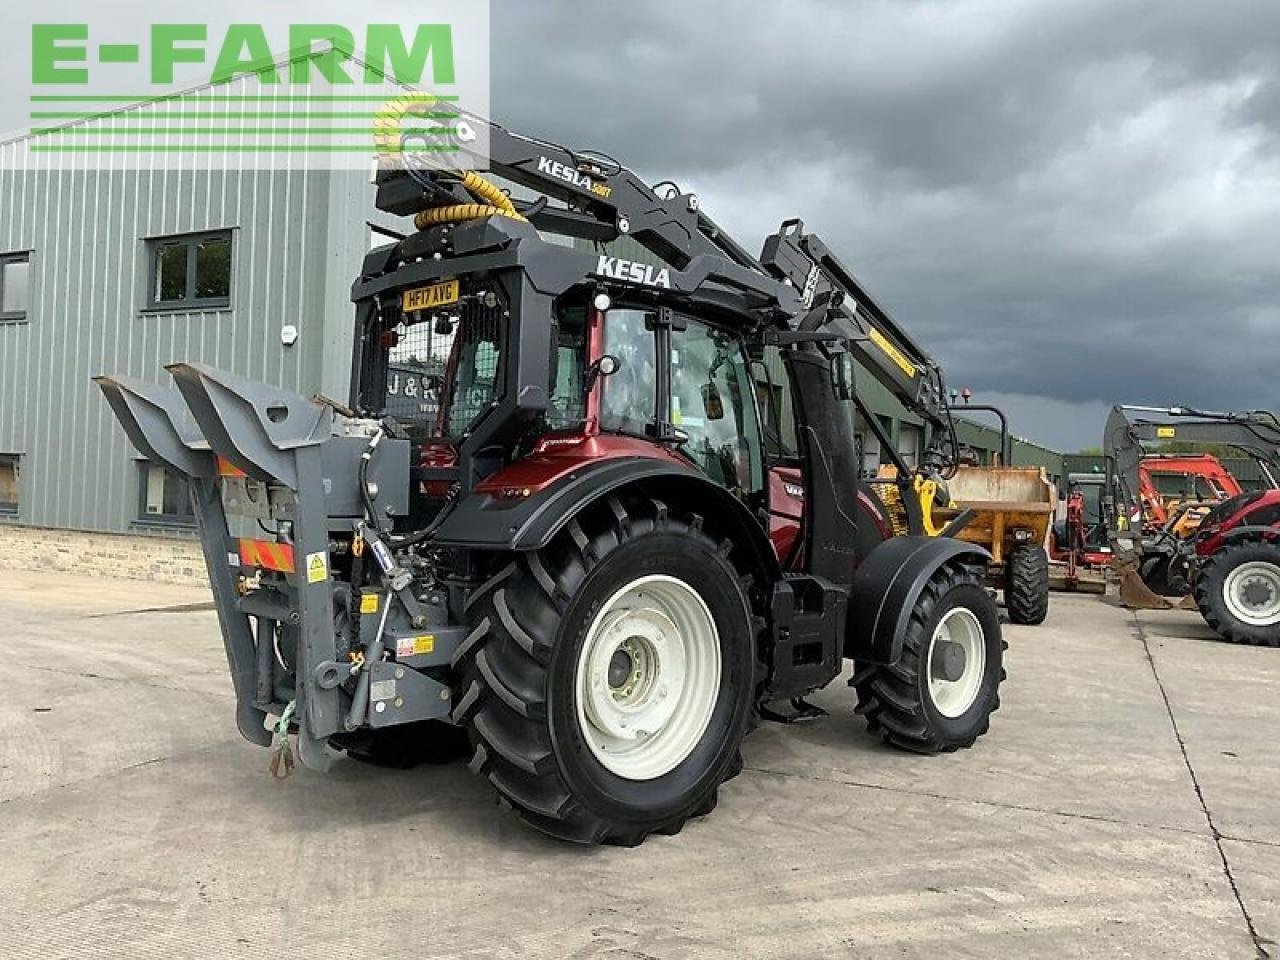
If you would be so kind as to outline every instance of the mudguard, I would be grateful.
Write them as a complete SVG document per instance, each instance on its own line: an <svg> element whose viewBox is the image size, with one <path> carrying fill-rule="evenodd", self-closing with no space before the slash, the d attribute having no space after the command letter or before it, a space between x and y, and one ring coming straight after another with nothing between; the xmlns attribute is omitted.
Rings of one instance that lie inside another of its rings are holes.
<svg viewBox="0 0 1280 960"><path fill-rule="evenodd" d="M434 541L443 546L521 552L545 548L575 514L625 486L634 485L669 505L715 517L720 528L741 531L740 537L750 549L762 571L771 581L782 576L777 559L762 527L746 505L691 467L656 458L639 457L609 459L586 463L570 475L528 498L510 499L476 493L459 503L437 532Z"/></svg>
<svg viewBox="0 0 1280 960"><path fill-rule="evenodd" d="M971 563L988 564L992 555L982 547L955 539L918 536L903 536L890 539L873 549L860 566L853 580L845 640L845 656L862 662L890 665L899 659L906 629L921 592L937 569L952 560L963 559Z"/></svg>

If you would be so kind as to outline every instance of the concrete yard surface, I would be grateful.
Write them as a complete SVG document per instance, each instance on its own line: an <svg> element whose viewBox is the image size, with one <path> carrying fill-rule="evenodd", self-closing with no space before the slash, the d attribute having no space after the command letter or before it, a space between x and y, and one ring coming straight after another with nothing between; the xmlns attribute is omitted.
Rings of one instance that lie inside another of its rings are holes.
<svg viewBox="0 0 1280 960"><path fill-rule="evenodd" d="M0 955L6 958L115 957L710 958L1280 957L1280 652L1217 642L1195 612L1130 613L1101 598L1055 595L1044 627L1006 627L1008 680L990 734L971 750L932 759L896 752L866 735L843 681L813 697L831 716L804 726L764 725L745 742L746 770L721 790L719 808L675 837L653 837L638 849L581 848L551 841L522 826L462 764L391 771L341 759L326 776L303 770L279 784L267 774L268 752L239 739L216 621L203 590L0 570L0 639L13 675L0 706Z"/></svg>

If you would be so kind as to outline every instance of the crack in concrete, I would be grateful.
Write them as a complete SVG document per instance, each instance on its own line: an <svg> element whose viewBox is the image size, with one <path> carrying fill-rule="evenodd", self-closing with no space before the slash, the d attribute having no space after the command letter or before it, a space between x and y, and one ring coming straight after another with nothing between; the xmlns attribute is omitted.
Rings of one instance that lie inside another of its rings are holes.
<svg viewBox="0 0 1280 960"><path fill-rule="evenodd" d="M81 786L92 782L110 779L137 769L168 761L186 754L173 754L173 755L154 757L88 776L59 783L51 784L35 791L6 798L0 799L0 806L41 797L57 791Z"/></svg>
<svg viewBox="0 0 1280 960"><path fill-rule="evenodd" d="M60 676L75 677L85 679L94 679L117 683L127 683L157 689L191 694L199 696L211 696L221 698L229 697L234 698L234 694L198 690L194 688L165 684L143 678L131 677L114 677L92 672L57 668L46 665L28 665L27 669L35 670ZM223 676L226 671L221 669L205 671L190 671L190 676Z"/></svg>
<svg viewBox="0 0 1280 960"><path fill-rule="evenodd" d="M969 797L964 797L902 787L808 774L744 765L744 769L764 774L880 791L922 798L1022 812L1172 833L1204 839L1210 838L1203 833L1187 828L1133 821L1120 818ZM1256 841L1242 840L1239 842L1250 843Z"/></svg>
<svg viewBox="0 0 1280 960"><path fill-rule="evenodd" d="M1225 838L1218 828L1206 800L1197 774L1191 761L1182 735L1177 723L1170 700L1159 674L1143 623L1136 612L1132 615L1134 631L1141 643L1153 677L1164 703L1167 715L1198 801L1208 826L1221 862L1223 873L1246 925L1247 931L1252 941L1258 958L1266 960L1272 956L1266 946L1275 944L1261 936L1241 894L1223 843Z"/></svg>
<svg viewBox="0 0 1280 960"><path fill-rule="evenodd" d="M143 614L159 613L172 614L213 611L217 608L212 600L200 602L167 606L149 607L118 611L110 611L101 613L84 615L84 619L100 619Z"/></svg>

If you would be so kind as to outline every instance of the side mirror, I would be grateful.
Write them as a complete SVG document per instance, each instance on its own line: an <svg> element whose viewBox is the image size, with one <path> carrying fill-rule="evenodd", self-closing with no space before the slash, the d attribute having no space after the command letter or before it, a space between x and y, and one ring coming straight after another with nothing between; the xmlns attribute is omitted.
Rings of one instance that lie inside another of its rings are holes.
<svg viewBox="0 0 1280 960"><path fill-rule="evenodd" d="M837 400L846 401L852 400L854 393L854 381L855 377L853 356L847 352L840 352L831 358L830 364L833 394Z"/></svg>
<svg viewBox="0 0 1280 960"><path fill-rule="evenodd" d="M701 386L701 394L704 410L709 420L720 420L724 418L724 411L723 402L717 386L713 381L708 381Z"/></svg>
<svg viewBox="0 0 1280 960"><path fill-rule="evenodd" d="M610 354L603 354L588 368L584 390L589 392L594 386L599 378L611 376L621 368L621 361L617 356Z"/></svg>

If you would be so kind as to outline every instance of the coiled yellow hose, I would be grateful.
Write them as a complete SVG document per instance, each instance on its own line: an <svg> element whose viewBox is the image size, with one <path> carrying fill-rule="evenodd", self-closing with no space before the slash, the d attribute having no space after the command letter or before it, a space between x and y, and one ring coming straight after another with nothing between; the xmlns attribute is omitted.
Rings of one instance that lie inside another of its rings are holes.
<svg viewBox="0 0 1280 960"><path fill-rule="evenodd" d="M508 211L489 204L471 203L473 204L458 204L428 209L415 215L414 222L417 229L421 230L433 225L499 216L523 221L525 218L513 211Z"/></svg>
<svg viewBox="0 0 1280 960"><path fill-rule="evenodd" d="M468 204L454 204L421 211L414 217L415 226L420 230L432 225L498 216L503 216L523 222L527 220L515 208L509 197L496 185L473 170L458 171L462 186L480 202ZM376 151L383 157L401 153L401 126L404 116L440 102L435 96L421 91L411 91L386 102L376 111L373 127L373 138Z"/></svg>

